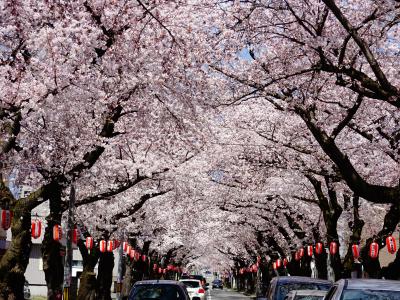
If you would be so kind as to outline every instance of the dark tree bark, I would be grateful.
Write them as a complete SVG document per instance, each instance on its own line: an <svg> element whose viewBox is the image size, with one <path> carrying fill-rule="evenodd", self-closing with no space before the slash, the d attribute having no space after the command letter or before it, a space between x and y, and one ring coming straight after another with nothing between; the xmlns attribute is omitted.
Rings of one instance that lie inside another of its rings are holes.
<svg viewBox="0 0 400 300"><path fill-rule="evenodd" d="M313 186L317 196L318 200L318 204L321 210L327 232L327 239L328 245L334 241L338 243L338 246L340 246L338 242L339 239L337 231L337 223L340 216L343 210L339 204L337 198L336 192L333 187L331 178L325 175L325 182L328 192L329 201L325 195L322 189L322 183L313 176L307 173L306 176ZM334 255L330 255L331 266L334 272L335 280L339 280L342 276L342 265L339 253L339 251Z"/></svg>
<svg viewBox="0 0 400 300"><path fill-rule="evenodd" d="M298 262L295 258L295 253L292 253L291 259L287 266L287 270L290 275L293 276L301 276L301 268L300 259Z"/></svg>
<svg viewBox="0 0 400 300"><path fill-rule="evenodd" d="M98 267L98 273L97 280L98 284L97 297L98 300L111 300L111 290L113 274L114 260L114 256L112 252L100 253L100 257Z"/></svg>
<svg viewBox="0 0 400 300"><path fill-rule="evenodd" d="M128 257L126 257L124 258L125 266L125 272L122 287L122 299L127 299L129 295L129 293L135 281L134 275L133 264Z"/></svg>
<svg viewBox="0 0 400 300"><path fill-rule="evenodd" d="M316 269L318 274L317 275L319 279L328 279L327 266L327 254L324 246L322 253L320 254L315 253L314 256ZM312 230L313 236L315 241L317 242L321 242L322 240L319 229L319 226L314 226Z"/></svg>
<svg viewBox="0 0 400 300"><path fill-rule="evenodd" d="M354 195L352 199L353 205L353 221L349 223L349 226L352 231L352 235L350 237L350 241L346 255L343 262L344 276L346 278L351 278L351 272L355 270L356 266L353 255L352 250L352 245L360 243L362 231L365 223L360 217L359 212L359 197ZM344 195L345 203L349 202L351 198L347 195Z"/></svg>
<svg viewBox="0 0 400 300"><path fill-rule="evenodd" d="M50 203L50 214L46 219L48 225L45 230L44 238L42 244L42 249L43 269L45 274L45 278L48 290L47 299L50 300L59 300L62 295L64 275L63 263L65 250L59 241L54 241L53 236L53 226L61 224L61 218L62 214L61 205L61 197L62 189L60 185L53 182L49 189L48 195Z"/></svg>
<svg viewBox="0 0 400 300"><path fill-rule="evenodd" d="M334 137L327 135L329 134L322 129L324 128L319 127L316 120L314 111L311 109L307 111L297 106L296 110L297 114L301 117L314 137L325 153L335 164L339 170L342 177L346 182L348 186L354 193L367 200L375 203L388 204L400 203L400 183L396 186L391 187L376 185L369 183L360 175L351 162L348 156L337 147Z"/></svg>
<svg viewBox="0 0 400 300"><path fill-rule="evenodd" d="M85 243L82 239L78 241L78 246L83 259L83 271L80 277L80 283L77 300L96 300L97 282L96 274L94 271L96 265L99 259L100 252L98 247L93 247L90 251L86 248Z"/></svg>
<svg viewBox="0 0 400 300"><path fill-rule="evenodd" d="M10 247L1 258L0 265L0 300L13 299L23 299L23 290L25 279L24 274L28 265L30 252L32 244L30 231L31 221L31 216L30 211L26 206L22 200L19 204L14 198L8 188L4 184L0 176L0 193L1 205L7 204L12 206L10 208L14 214L12 221L11 228L13 238Z"/></svg>

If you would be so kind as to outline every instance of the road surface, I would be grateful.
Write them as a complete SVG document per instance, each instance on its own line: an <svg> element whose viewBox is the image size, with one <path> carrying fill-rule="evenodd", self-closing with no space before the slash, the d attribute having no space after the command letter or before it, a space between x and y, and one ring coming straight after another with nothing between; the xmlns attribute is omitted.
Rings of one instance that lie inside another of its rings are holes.
<svg viewBox="0 0 400 300"><path fill-rule="evenodd" d="M229 299L236 300L251 300L251 298L244 295L243 294L228 290L210 289L209 288L207 295L207 300L231 300Z"/></svg>

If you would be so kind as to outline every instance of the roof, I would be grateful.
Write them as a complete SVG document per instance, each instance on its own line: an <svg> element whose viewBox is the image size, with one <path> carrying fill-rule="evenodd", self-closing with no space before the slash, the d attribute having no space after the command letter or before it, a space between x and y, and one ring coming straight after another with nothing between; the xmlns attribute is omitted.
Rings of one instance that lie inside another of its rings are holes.
<svg viewBox="0 0 400 300"><path fill-rule="evenodd" d="M332 286L332 281L320 279L307 277L297 276L278 276L280 277L276 277L272 280L275 280L279 282L301 282L308 283L308 282L312 283L331 284Z"/></svg>
<svg viewBox="0 0 400 300"><path fill-rule="evenodd" d="M184 284L178 281L170 280L142 280L144 281L139 281L134 284L137 285L143 285L160 284L177 285L182 285Z"/></svg>
<svg viewBox="0 0 400 300"><path fill-rule="evenodd" d="M185 281L189 281L200 282L201 284L201 280L193 278L186 278L178 280L181 282Z"/></svg>
<svg viewBox="0 0 400 300"><path fill-rule="evenodd" d="M390 280L368 279L343 279L338 281L338 284L342 284L341 283L345 284L345 289L364 289L369 290L373 289L386 290L391 290L400 291L400 282L398 281Z"/></svg>

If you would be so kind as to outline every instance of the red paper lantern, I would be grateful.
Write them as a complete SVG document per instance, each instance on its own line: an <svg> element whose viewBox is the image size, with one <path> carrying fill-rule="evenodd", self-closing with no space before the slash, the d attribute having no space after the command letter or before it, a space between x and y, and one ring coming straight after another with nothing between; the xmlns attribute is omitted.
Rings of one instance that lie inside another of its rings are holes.
<svg viewBox="0 0 400 300"><path fill-rule="evenodd" d="M296 261L299 261L301 258L299 252L300 251L296 251L294 255Z"/></svg>
<svg viewBox="0 0 400 300"><path fill-rule="evenodd" d="M168 272L169 271L173 269L173 266L172 265L168 265L167 268Z"/></svg>
<svg viewBox="0 0 400 300"><path fill-rule="evenodd" d="M89 250L91 250L93 247L94 242L93 237L87 237L85 243L86 248Z"/></svg>
<svg viewBox="0 0 400 300"><path fill-rule="evenodd" d="M129 246L128 242L123 242L123 252L126 253L127 253L128 246Z"/></svg>
<svg viewBox="0 0 400 300"><path fill-rule="evenodd" d="M75 244L79 243L78 242L79 236L79 232L78 228L75 227L72 232L72 242Z"/></svg>
<svg viewBox="0 0 400 300"><path fill-rule="evenodd" d="M359 245L357 244L353 244L352 247L352 252L354 259L358 259L360 256Z"/></svg>
<svg viewBox="0 0 400 300"><path fill-rule="evenodd" d="M304 248L301 248L298 250L300 259L304 256Z"/></svg>
<svg viewBox="0 0 400 300"><path fill-rule="evenodd" d="M120 240L114 239L113 241L114 249L117 249L121 244Z"/></svg>
<svg viewBox="0 0 400 300"><path fill-rule="evenodd" d="M142 255L142 261L145 262L146 262L147 257L145 256L147 255Z"/></svg>
<svg viewBox="0 0 400 300"><path fill-rule="evenodd" d="M338 243L334 241L330 243L330 247L329 250L331 255L333 255L337 254L338 250Z"/></svg>
<svg viewBox="0 0 400 300"><path fill-rule="evenodd" d="M312 245L308 245L307 248L307 255L310 257L312 257L313 253L313 246Z"/></svg>
<svg viewBox="0 0 400 300"><path fill-rule="evenodd" d="M160 268L162 267L158 268L158 273L161 274L162 272L162 268Z"/></svg>
<svg viewBox="0 0 400 300"><path fill-rule="evenodd" d="M277 266L276 262L273 262L273 269L276 270L277 270Z"/></svg>
<svg viewBox="0 0 400 300"><path fill-rule="evenodd" d="M321 242L317 242L319 243L316 243L315 249L315 253L318 254L318 255L323 253L323 244Z"/></svg>
<svg viewBox="0 0 400 300"><path fill-rule="evenodd" d="M1 225L4 230L8 230L11 226L13 216L13 212L9 210L2 210L1 213Z"/></svg>
<svg viewBox="0 0 400 300"><path fill-rule="evenodd" d="M154 264L153 266L153 270L156 271L158 267L157 264Z"/></svg>
<svg viewBox="0 0 400 300"><path fill-rule="evenodd" d="M289 259L285 258L283 260L283 265L285 268L288 264L288 260Z"/></svg>
<svg viewBox="0 0 400 300"><path fill-rule="evenodd" d="M167 273L167 269L165 267L163 270L163 274L166 274Z"/></svg>
<svg viewBox="0 0 400 300"><path fill-rule="evenodd" d="M276 262L276 267L279 268L282 266L282 260L281 259L277 259Z"/></svg>
<svg viewBox="0 0 400 300"><path fill-rule="evenodd" d="M376 259L379 255L379 247L378 243L376 243L375 241L370 244L369 255L372 259Z"/></svg>
<svg viewBox="0 0 400 300"><path fill-rule="evenodd" d="M114 249L114 242L112 240L108 240L110 241L107 241L107 250L108 252L112 252Z"/></svg>
<svg viewBox="0 0 400 300"><path fill-rule="evenodd" d="M105 240L101 240L99 244L99 248L100 252L104 253L105 251L106 253L107 247L107 242Z"/></svg>
<svg viewBox="0 0 400 300"><path fill-rule="evenodd" d="M394 237L393 236L389 236L386 238L386 242L387 248L389 253L394 254L396 252L397 248L396 241Z"/></svg>
<svg viewBox="0 0 400 300"><path fill-rule="evenodd" d="M242 276L244 273L244 269L242 267L239 271L239 272Z"/></svg>
<svg viewBox="0 0 400 300"><path fill-rule="evenodd" d="M41 232L42 224L40 220L36 219L37 220L33 220L31 224L31 234L32 238L36 239L40 237L41 236Z"/></svg>
<svg viewBox="0 0 400 300"><path fill-rule="evenodd" d="M60 241L62 237L62 229L60 225L54 225L53 228L53 239L56 241Z"/></svg>
<svg viewBox="0 0 400 300"><path fill-rule="evenodd" d="M253 264L252 267L252 271L253 273L257 273L258 272L258 268L256 264Z"/></svg>

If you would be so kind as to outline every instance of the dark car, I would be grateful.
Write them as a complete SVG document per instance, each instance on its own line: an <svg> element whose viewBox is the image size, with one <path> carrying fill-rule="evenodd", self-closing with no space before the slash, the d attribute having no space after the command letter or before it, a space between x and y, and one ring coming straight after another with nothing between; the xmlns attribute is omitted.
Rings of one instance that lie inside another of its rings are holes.
<svg viewBox="0 0 400 300"><path fill-rule="evenodd" d="M144 281L140 281L135 283L132 288L129 295L128 300L149 300L153 299L162 300L190 300L188 293L184 284L180 282L169 280L148 280Z"/></svg>
<svg viewBox="0 0 400 300"><path fill-rule="evenodd" d="M267 300L284 300L286 296L290 291L295 290L319 290L328 291L333 285L331 281L306 277L292 276L280 276L272 279L268 288L267 295Z"/></svg>
<svg viewBox="0 0 400 300"><path fill-rule="evenodd" d="M330 290L327 295L324 299L331 300L347 299L347 300L370 299L375 299L396 300L400 299L400 282L391 280L365 279L343 279L336 282Z"/></svg>
<svg viewBox="0 0 400 300"><path fill-rule="evenodd" d="M212 288L215 289L223 289L223 284L222 280L216 279L213 281L212 282Z"/></svg>

